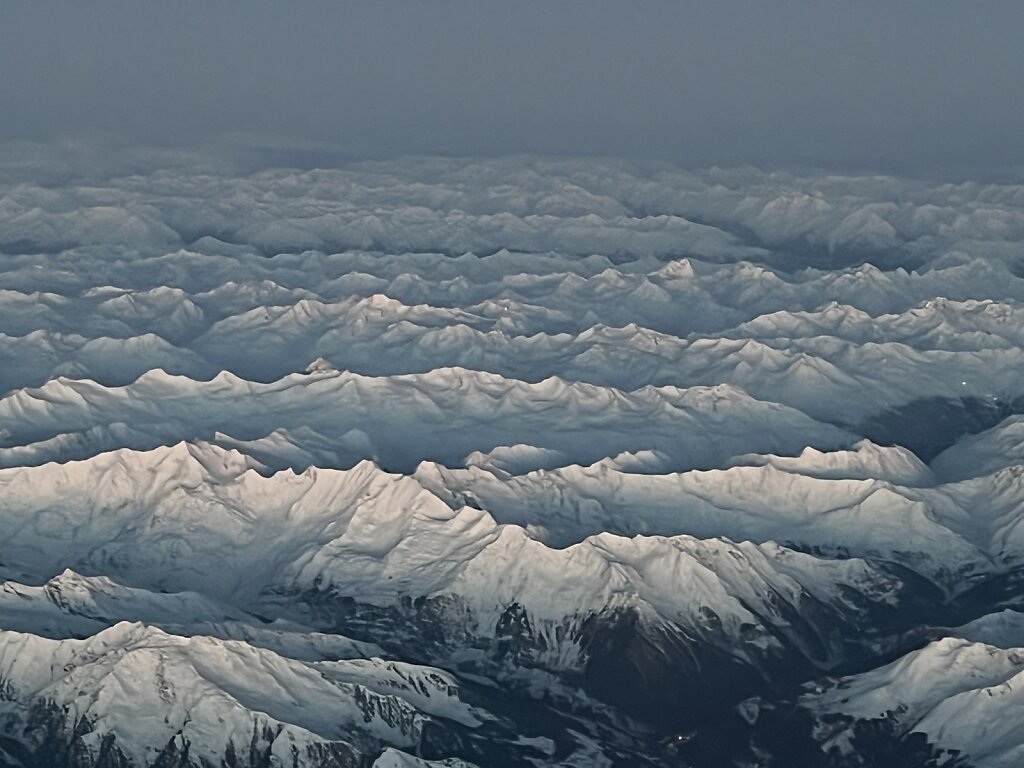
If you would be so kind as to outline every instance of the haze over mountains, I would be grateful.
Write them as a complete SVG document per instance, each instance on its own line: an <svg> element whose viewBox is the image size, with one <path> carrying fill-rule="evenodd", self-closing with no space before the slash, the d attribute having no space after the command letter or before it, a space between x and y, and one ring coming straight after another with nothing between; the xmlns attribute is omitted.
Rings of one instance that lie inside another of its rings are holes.
<svg viewBox="0 0 1024 768"><path fill-rule="evenodd" d="M877 766L1017 766L1024 751L1018 703L1024 666L1024 350L1024 186L714 169L698 172L609 160L411 158L321 170L236 171L198 156L131 155L107 172L43 146L6 147L0 180L0 764L3 768L189 766Z"/></svg>

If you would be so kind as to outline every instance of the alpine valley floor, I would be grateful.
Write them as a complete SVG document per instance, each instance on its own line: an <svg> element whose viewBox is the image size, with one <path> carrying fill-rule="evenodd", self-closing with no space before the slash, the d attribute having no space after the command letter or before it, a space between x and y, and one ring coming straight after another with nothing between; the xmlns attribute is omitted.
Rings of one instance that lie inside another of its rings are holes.
<svg viewBox="0 0 1024 768"><path fill-rule="evenodd" d="M135 152L102 162L48 145L0 149L0 768L431 768L578 766L1016 768L1024 763L1024 186L639 166L612 160L413 158L319 170L230 168L195 155Z"/></svg>

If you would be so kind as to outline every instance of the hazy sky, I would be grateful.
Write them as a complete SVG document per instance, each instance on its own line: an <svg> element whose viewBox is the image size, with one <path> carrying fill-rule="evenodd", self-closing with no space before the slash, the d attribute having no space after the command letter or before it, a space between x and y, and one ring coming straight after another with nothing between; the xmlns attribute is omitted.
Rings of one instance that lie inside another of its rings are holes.
<svg viewBox="0 0 1024 768"><path fill-rule="evenodd" d="M343 2L39 2L11 0L0 6L0 141L112 132L135 142L192 146L237 133L287 145L332 145L354 155L551 153L620 155L672 160L686 166L751 163L767 167L804 165L917 173L987 174L1024 163L1024 0L747 2L733 0L630 2Z"/></svg>

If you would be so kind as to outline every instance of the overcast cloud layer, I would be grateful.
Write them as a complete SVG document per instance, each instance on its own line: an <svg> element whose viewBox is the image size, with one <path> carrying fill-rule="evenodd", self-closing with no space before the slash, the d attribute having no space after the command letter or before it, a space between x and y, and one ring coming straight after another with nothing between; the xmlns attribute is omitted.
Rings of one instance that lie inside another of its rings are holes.
<svg viewBox="0 0 1024 768"><path fill-rule="evenodd" d="M304 151L286 153L283 162L319 164L338 155L387 156L408 153L495 155L516 152L647 157L694 166L752 163L772 168L812 165L842 170L878 170L916 175L993 176L1020 168L1024 154L1024 60L1019 43L1024 7L1020 2L730 2L718 3L306 3L300 4L242 3L7 3L0 11L0 139L46 139L88 133L119 134L132 143L194 146L240 135Z"/></svg>

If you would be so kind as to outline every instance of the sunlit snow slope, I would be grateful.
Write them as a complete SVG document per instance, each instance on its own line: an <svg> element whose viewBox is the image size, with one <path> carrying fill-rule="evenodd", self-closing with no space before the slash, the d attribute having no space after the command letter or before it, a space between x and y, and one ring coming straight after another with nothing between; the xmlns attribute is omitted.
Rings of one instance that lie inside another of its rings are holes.
<svg viewBox="0 0 1024 768"><path fill-rule="evenodd" d="M796 176L747 170L692 172L607 161L407 159L326 170L242 170L195 155L83 153L82 148L0 147L0 768L571 766L1018 766L1024 758L1020 700L1024 686L1024 458L1024 186L928 183L885 177Z"/></svg>

